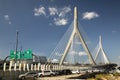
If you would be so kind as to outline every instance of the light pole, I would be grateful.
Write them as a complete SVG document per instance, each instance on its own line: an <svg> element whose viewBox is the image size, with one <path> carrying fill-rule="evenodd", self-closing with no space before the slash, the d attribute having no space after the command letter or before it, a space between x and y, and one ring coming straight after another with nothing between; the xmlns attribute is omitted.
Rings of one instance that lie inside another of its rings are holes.
<svg viewBox="0 0 120 80"><path fill-rule="evenodd" d="M17 55L18 45L18 36L19 32L17 30L16 32L16 42L15 53L15 64L16 62Z"/></svg>

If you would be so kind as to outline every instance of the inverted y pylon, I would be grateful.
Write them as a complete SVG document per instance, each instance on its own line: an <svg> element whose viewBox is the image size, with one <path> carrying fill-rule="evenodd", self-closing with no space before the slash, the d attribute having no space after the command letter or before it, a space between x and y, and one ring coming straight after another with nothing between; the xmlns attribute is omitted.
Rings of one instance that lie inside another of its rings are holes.
<svg viewBox="0 0 120 80"><path fill-rule="evenodd" d="M81 34L81 33L78 28L78 20L77 7L75 7L74 10L74 27L71 35L69 39L63 54L59 63L59 65L62 65L65 58L69 50L72 43L72 41L75 35L77 34L78 35L83 47L85 50L90 60L91 64L95 65L95 62L86 44Z"/></svg>
<svg viewBox="0 0 120 80"><path fill-rule="evenodd" d="M102 46L102 37L100 35L99 40L98 48L95 58L95 62L97 60L100 50L101 52L103 56L102 55L104 63L105 64L109 64L110 62Z"/></svg>

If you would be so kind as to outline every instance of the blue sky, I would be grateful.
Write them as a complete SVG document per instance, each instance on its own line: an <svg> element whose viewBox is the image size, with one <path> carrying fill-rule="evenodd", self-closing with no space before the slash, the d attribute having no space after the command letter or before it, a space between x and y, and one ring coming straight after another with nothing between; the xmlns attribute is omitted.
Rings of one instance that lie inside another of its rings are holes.
<svg viewBox="0 0 120 80"><path fill-rule="evenodd" d="M10 50L15 49L16 30L20 31L19 32L19 49L22 45L23 50L32 49L35 54L40 55L45 55L49 57L49 56L56 46L59 41L70 25L72 23L73 19L73 10L76 5L78 8L79 21L87 35L93 44L94 48L98 43L99 34L100 35L102 35L103 43L103 47L108 56L111 61L115 62L120 60L120 32L120 7L120 1L118 0L67 0L0 0L0 58L4 58L5 56L9 55Z"/></svg>

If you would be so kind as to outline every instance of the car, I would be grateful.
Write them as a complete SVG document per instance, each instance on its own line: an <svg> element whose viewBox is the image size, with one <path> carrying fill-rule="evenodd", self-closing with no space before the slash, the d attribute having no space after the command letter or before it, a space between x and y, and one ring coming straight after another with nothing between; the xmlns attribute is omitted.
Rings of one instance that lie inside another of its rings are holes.
<svg viewBox="0 0 120 80"><path fill-rule="evenodd" d="M20 74L19 76L19 80L23 80L30 79L36 80L38 76L37 72L28 72L24 74Z"/></svg>
<svg viewBox="0 0 120 80"><path fill-rule="evenodd" d="M55 75L60 75L60 70L54 70L53 73L54 71Z"/></svg>
<svg viewBox="0 0 120 80"><path fill-rule="evenodd" d="M64 69L59 72L61 75L65 75L72 74L71 70L69 69Z"/></svg>
<svg viewBox="0 0 120 80"><path fill-rule="evenodd" d="M72 70L71 72L74 74L79 74L81 72L78 70Z"/></svg>
<svg viewBox="0 0 120 80"><path fill-rule="evenodd" d="M65 74L65 71L63 70L56 70L54 71L56 75L61 75Z"/></svg>
<svg viewBox="0 0 120 80"><path fill-rule="evenodd" d="M120 70L120 67L116 68Z"/></svg>
<svg viewBox="0 0 120 80"><path fill-rule="evenodd" d="M96 72L104 72L104 69L94 69L91 71Z"/></svg>
<svg viewBox="0 0 120 80"><path fill-rule="evenodd" d="M80 72L81 73L83 74L88 72L87 69L81 69Z"/></svg>
<svg viewBox="0 0 120 80"><path fill-rule="evenodd" d="M110 70L109 73L120 73L120 70L117 68L113 69L115 70Z"/></svg>
<svg viewBox="0 0 120 80"><path fill-rule="evenodd" d="M117 73L120 73L120 70L118 69L117 68L115 72Z"/></svg>
<svg viewBox="0 0 120 80"><path fill-rule="evenodd" d="M46 71L42 71L38 72L38 77L48 76L52 76L56 75L55 72L54 72L50 70L44 70Z"/></svg>

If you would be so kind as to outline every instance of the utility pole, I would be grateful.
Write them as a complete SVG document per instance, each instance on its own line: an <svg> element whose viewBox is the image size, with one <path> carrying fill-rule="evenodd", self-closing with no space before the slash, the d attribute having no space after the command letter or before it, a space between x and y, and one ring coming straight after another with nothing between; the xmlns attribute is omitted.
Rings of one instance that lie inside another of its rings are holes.
<svg viewBox="0 0 120 80"><path fill-rule="evenodd" d="M16 32L16 42L15 53L15 63L16 61L17 56L18 44L18 36L19 32L17 30Z"/></svg>

